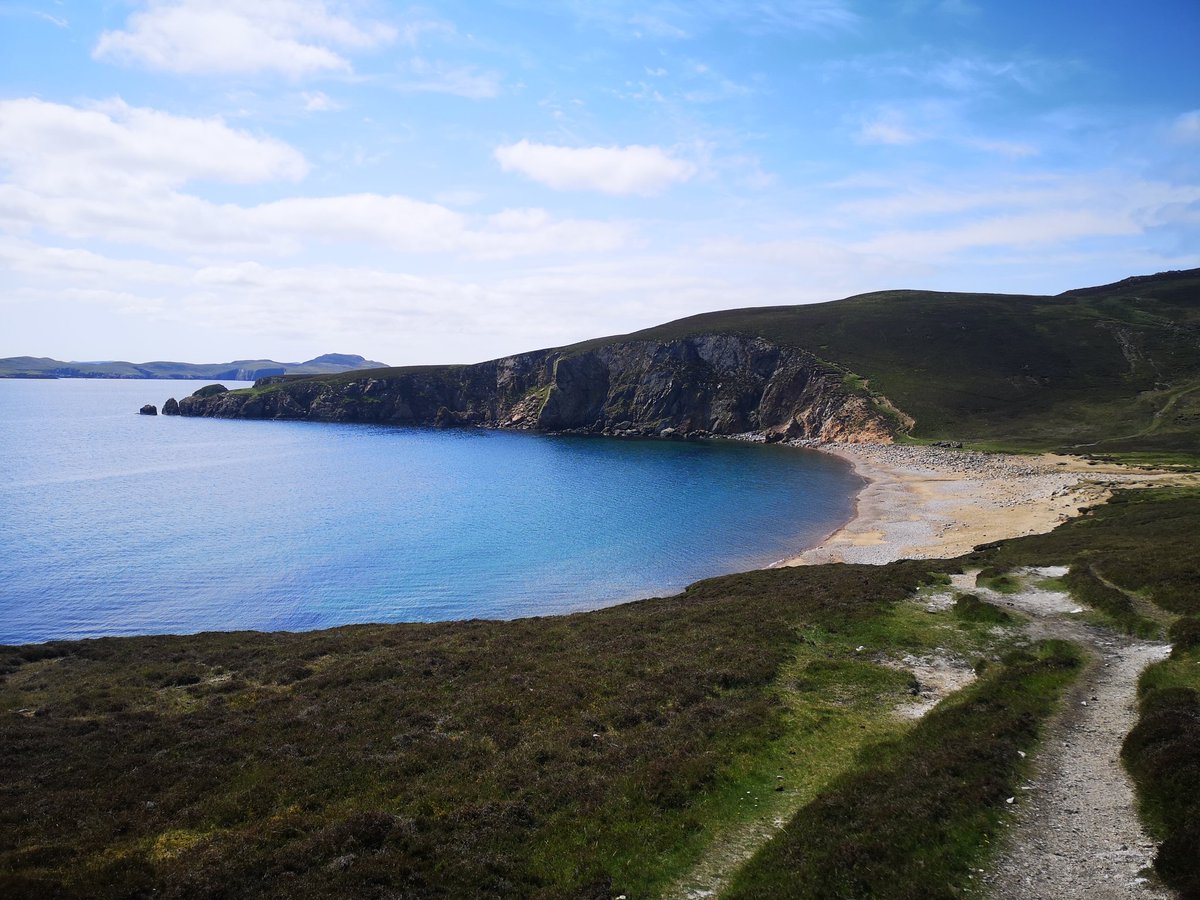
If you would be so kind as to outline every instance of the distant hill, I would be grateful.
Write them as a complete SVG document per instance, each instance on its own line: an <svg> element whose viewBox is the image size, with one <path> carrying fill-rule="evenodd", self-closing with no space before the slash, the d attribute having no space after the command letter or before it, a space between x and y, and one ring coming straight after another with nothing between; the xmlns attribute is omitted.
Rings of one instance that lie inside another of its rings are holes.
<svg viewBox="0 0 1200 900"><path fill-rule="evenodd" d="M368 360L359 355L330 353L304 362L278 362L271 360L240 360L224 363L198 364L164 361L137 363L116 361L77 362L25 356L0 359L0 378L80 378L253 380L274 375L320 375L383 367L384 363Z"/></svg>
<svg viewBox="0 0 1200 900"><path fill-rule="evenodd" d="M515 427L594 433L760 433L769 438L872 439L885 429L898 438L962 440L980 447L1060 449L1146 459L1174 456L1200 459L1200 269L1141 276L1052 296L951 293L910 290L878 292L820 304L749 308L702 314L644 330L467 366L384 369L363 377L354 372L316 376L189 404L184 414Z"/></svg>

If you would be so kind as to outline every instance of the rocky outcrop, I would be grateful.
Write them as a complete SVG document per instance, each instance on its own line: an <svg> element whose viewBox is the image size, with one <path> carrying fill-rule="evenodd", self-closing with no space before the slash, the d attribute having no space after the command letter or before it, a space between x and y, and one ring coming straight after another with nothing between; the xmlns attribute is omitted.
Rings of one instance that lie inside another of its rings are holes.
<svg viewBox="0 0 1200 900"><path fill-rule="evenodd" d="M155 416L159 413L157 409L153 404L146 404L141 407L139 411L140 415Z"/></svg>
<svg viewBox="0 0 1200 900"><path fill-rule="evenodd" d="M592 349L539 351L469 366L375 372L356 378L263 379L247 392L206 388L178 403L181 415L238 418L275 418L449 426L479 426L557 432L688 437L755 433L769 440L806 439L846 441L888 441L904 417L855 386L844 372L805 351L758 338L715 333L667 342L629 341L604 344Z"/></svg>
<svg viewBox="0 0 1200 900"><path fill-rule="evenodd" d="M165 402L162 408L162 414L165 416L176 416L180 415L178 402L172 397Z"/></svg>

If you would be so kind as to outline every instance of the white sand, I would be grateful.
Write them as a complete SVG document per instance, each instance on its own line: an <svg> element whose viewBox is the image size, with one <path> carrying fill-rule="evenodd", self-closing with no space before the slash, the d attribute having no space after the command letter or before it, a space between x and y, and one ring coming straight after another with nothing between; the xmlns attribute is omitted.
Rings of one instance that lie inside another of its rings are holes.
<svg viewBox="0 0 1200 900"><path fill-rule="evenodd" d="M1084 508L1104 501L1116 487L1179 478L1172 473L1149 473L1112 465L1093 465L1080 458L1053 455L1023 456L926 447L873 444L824 444L817 448L849 460L868 483L859 495L855 517L818 546L778 565L801 565L834 562L881 564L904 558L941 558L958 556L983 543L1049 531Z"/></svg>

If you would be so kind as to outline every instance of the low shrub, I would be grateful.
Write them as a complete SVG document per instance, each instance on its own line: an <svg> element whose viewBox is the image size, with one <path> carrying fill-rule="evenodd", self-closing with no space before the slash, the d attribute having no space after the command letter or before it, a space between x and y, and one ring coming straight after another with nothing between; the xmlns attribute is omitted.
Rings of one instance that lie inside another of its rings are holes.
<svg viewBox="0 0 1200 900"><path fill-rule="evenodd" d="M1014 617L1003 609L972 594L962 594L956 599L953 609L955 616L965 621L970 622L1001 625L1010 624L1014 621Z"/></svg>

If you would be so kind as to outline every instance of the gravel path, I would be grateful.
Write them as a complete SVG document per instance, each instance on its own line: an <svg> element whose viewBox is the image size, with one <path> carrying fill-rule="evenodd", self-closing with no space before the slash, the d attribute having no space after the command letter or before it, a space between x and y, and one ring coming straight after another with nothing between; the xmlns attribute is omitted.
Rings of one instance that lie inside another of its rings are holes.
<svg viewBox="0 0 1200 900"><path fill-rule="evenodd" d="M1029 630L1032 638L1058 637L1074 641L1088 649L1093 658L1048 735L1038 757L1035 775L1014 800L1015 814L1007 846L984 881L993 897L1009 900L1106 900L1120 898L1173 898L1173 894L1146 877L1157 846L1145 833L1135 813L1133 789L1119 758L1121 744L1135 722L1136 681L1143 668L1168 654L1168 645L1130 638L1088 625L1071 616L1076 609L1067 594L1033 588L1016 595L1001 595L966 584L958 585L999 605L1013 607L1033 617ZM1031 579L1060 574L1059 569L1030 570Z"/></svg>

